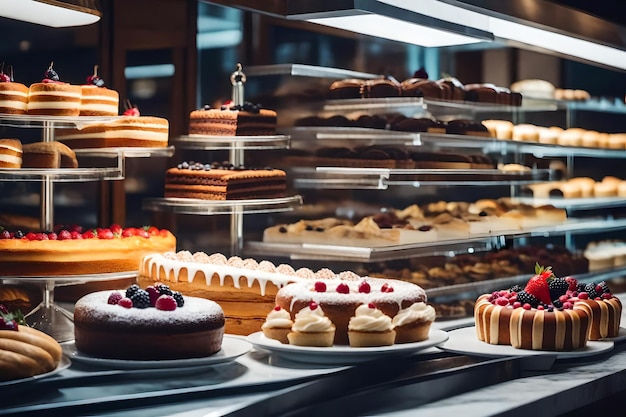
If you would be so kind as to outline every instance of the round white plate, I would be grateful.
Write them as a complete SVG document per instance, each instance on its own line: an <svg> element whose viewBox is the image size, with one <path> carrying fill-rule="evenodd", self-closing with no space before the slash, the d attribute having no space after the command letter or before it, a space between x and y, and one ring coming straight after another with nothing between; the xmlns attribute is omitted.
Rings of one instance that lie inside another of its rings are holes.
<svg viewBox="0 0 626 417"><path fill-rule="evenodd" d="M154 369L200 367L212 366L218 364L232 361L250 351L252 347L245 339L231 336L225 335L223 341L221 350L211 356L198 358L170 360L128 360L99 358L87 355L78 351L77 350L73 341L63 344L63 348L73 361L80 363L111 369Z"/></svg>
<svg viewBox="0 0 626 417"><path fill-rule="evenodd" d="M335 345L331 347L312 347L283 344L276 340L265 337L262 332L253 333L245 338L256 348L264 350L294 361L319 364L343 365L357 363L375 359L388 355L401 355L414 353L444 343L448 338L448 333L442 330L431 329L427 340L419 342L377 347L361 347L357 348L343 345Z"/></svg>
<svg viewBox="0 0 626 417"><path fill-rule="evenodd" d="M587 341L587 347L571 351L544 351L524 349L516 349L509 345L492 345L482 341L477 338L475 327L472 326L449 331L449 340L437 347L443 350L457 353L480 356L489 357L522 356L533 355L556 355L556 359L575 358L595 355L613 350L614 345L612 341Z"/></svg>
<svg viewBox="0 0 626 417"><path fill-rule="evenodd" d="M67 355L63 355L57 367L53 370L49 372L43 374L37 375L31 377L14 380L0 382L0 387L13 386L32 382L36 380L51 376L60 372L67 368L71 365L71 361Z"/></svg>

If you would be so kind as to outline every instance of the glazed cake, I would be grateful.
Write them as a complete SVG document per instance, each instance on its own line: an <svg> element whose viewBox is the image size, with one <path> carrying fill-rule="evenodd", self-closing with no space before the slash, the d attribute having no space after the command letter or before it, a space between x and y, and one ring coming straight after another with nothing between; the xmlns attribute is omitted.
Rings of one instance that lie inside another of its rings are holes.
<svg viewBox="0 0 626 417"><path fill-rule="evenodd" d="M223 106L219 109L205 108L190 112L189 133L191 134L215 136L250 136L271 135L275 135L277 113L275 111L261 108L257 105L246 103L242 106Z"/></svg>
<svg viewBox="0 0 626 417"><path fill-rule="evenodd" d="M23 153L22 146L20 141L16 139L0 139L0 168L20 168L22 165L22 159Z"/></svg>
<svg viewBox="0 0 626 417"><path fill-rule="evenodd" d="M251 258L244 259L234 256L227 259L222 253L207 254L203 252L191 253L187 251L147 254L140 262L138 281L140 285L146 286L164 283L186 295L211 299L219 303L225 311L227 333L247 335L260 330L268 312L275 307L275 296L279 288L289 283L302 279L291 266L285 264L277 265L265 260L259 262Z"/></svg>
<svg viewBox="0 0 626 417"><path fill-rule="evenodd" d="M185 162L167 170L165 180L165 197L201 199L206 200L235 200L284 197L286 191L286 172L276 169L250 169L243 167L235 167L230 164L214 164L189 163Z"/></svg>
<svg viewBox="0 0 626 417"><path fill-rule="evenodd" d="M124 228L114 225L109 228L101 229L91 229L84 231L80 227L60 228L55 232L25 232L0 229L0 269L5 276L50 276L96 274L118 272L136 271L143 256L147 254L175 250L177 240L168 230L153 228Z"/></svg>
<svg viewBox="0 0 626 417"><path fill-rule="evenodd" d="M57 134L56 138L73 149L94 148L125 147L168 147L169 123L167 119L149 116L123 116L118 119L103 123L87 124L81 129L64 129Z"/></svg>
<svg viewBox="0 0 626 417"><path fill-rule="evenodd" d="M276 304L289 311L294 319L299 311L314 302L318 304L336 327L334 344L349 345L348 334L348 325L356 310L360 305L373 303L384 314L392 318L401 310L417 302L427 302L425 290L414 284L398 280L352 276L348 279L343 279L336 277L327 279L323 278L313 279L289 284L279 289L276 295Z"/></svg>
<svg viewBox="0 0 626 417"><path fill-rule="evenodd" d="M80 352L94 357L130 360L166 360L208 357L221 349L224 332L224 314L222 308L214 301L192 297L184 297L164 286L149 287L144 289L134 285L123 291L102 291L85 295L76 302L74 310L74 328L76 349Z"/></svg>
<svg viewBox="0 0 626 417"><path fill-rule="evenodd" d="M605 282L582 284L572 277L560 278L555 276L550 269L536 266L536 273L523 288L519 286L479 296L474 309L477 337L481 340L491 344L509 344L516 348L538 350L570 351L585 347L588 340L597 340L618 335L622 308L619 299L613 296Z"/></svg>

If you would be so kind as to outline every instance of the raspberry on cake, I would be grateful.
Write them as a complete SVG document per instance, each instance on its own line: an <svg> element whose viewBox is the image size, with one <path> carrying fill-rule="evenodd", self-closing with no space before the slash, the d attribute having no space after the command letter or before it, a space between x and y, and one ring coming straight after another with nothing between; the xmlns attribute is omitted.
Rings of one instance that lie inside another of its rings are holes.
<svg viewBox="0 0 626 417"><path fill-rule="evenodd" d="M22 145L20 141L16 139L0 139L0 168L20 168L22 165L23 152Z"/></svg>
<svg viewBox="0 0 626 417"><path fill-rule="evenodd" d="M79 226L58 228L53 232L31 232L2 230L0 234L0 269L4 276L48 276L97 274L138 270L141 258L147 254L175 250L176 238L167 230L154 227L146 228L122 228L118 225L114 225L109 228L101 228L84 231Z"/></svg>
<svg viewBox="0 0 626 417"><path fill-rule="evenodd" d="M12 67L9 66L9 72L8 74L4 72L4 62L0 66L0 113L9 114L24 114L27 112L28 102L28 87L23 84L14 82Z"/></svg>
<svg viewBox="0 0 626 417"><path fill-rule="evenodd" d="M221 349L223 339L225 318L222 308L214 301L192 297L183 297L180 293L174 292L165 285L148 287L144 290L135 284L123 291L103 291L87 294L76 302L74 311L75 341L77 350L86 354L102 358L137 360L157 360L199 358L213 355Z"/></svg>
<svg viewBox="0 0 626 417"><path fill-rule="evenodd" d="M80 114L81 96L81 87L62 82L53 67L53 62L45 73L45 77L41 82L32 84L29 88L29 93L27 113L31 115L66 116L77 116Z"/></svg>
<svg viewBox="0 0 626 417"><path fill-rule="evenodd" d="M190 117L189 134L224 136L250 136L271 135L275 134L277 115L275 111L262 108L258 105L246 102L242 105L224 105L219 109L215 109L208 107L190 112Z"/></svg>
<svg viewBox="0 0 626 417"><path fill-rule="evenodd" d="M229 163L223 164L215 163L211 164L191 163L183 162L176 167L167 170L165 181L165 197L202 199L203 200L234 200L264 198L274 198L283 197L286 192L286 174L283 170L269 168L261 169L252 169L241 166L236 167Z"/></svg>

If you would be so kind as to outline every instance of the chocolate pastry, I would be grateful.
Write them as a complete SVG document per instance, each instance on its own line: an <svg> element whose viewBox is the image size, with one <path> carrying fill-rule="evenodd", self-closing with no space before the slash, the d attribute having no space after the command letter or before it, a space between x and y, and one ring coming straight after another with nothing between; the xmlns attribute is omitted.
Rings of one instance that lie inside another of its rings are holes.
<svg viewBox="0 0 626 417"><path fill-rule="evenodd" d="M431 80L415 78L411 78L401 82L402 95L408 97L421 97L441 99L444 94L444 88L439 84Z"/></svg>
<svg viewBox="0 0 626 417"><path fill-rule="evenodd" d="M394 79L375 79L365 81L361 89L361 96L364 98L374 98L395 97L399 97L401 94L401 88L399 83Z"/></svg>
<svg viewBox="0 0 626 417"><path fill-rule="evenodd" d="M337 81L333 82L329 88L329 92L328 95L330 99L348 99L361 98L361 92L364 81L357 79L343 79L345 80Z"/></svg>

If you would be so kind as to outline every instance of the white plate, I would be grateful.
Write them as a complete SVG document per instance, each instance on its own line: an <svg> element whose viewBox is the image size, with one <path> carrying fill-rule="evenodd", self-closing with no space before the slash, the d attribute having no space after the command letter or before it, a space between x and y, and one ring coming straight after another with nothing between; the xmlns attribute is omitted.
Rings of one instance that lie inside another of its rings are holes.
<svg viewBox="0 0 626 417"><path fill-rule="evenodd" d="M63 355L57 367L53 370L49 372L43 374L37 375L31 377L14 380L8 381L0 382L0 387L13 386L32 382L36 380L51 376L60 372L67 368L71 365L71 361L67 355Z"/></svg>
<svg viewBox="0 0 626 417"><path fill-rule="evenodd" d="M200 367L205 367L232 361L250 351L252 347L245 339L231 336L225 335L223 341L221 350L211 356L198 358L171 360L128 360L99 358L87 355L76 350L74 341L62 344L64 349L71 359L78 363L82 363L109 369L154 369Z"/></svg>
<svg viewBox="0 0 626 417"><path fill-rule="evenodd" d="M493 345L479 340L476 333L475 327L471 326L450 331L448 341L438 347L443 350L452 352L479 356L490 357L520 356L537 355L545 355L556 356L556 359L574 358L591 356L607 352L613 349L614 345L612 341L587 341L587 347L571 351L544 351L524 349L516 349L509 345Z"/></svg>
<svg viewBox="0 0 626 417"><path fill-rule="evenodd" d="M262 332L253 333L246 338L255 348L262 349L294 361L321 364L328 364L341 365L357 363L375 359L388 355L401 355L414 353L445 342L448 338L448 334L444 330L431 329L427 340L419 342L377 347L361 347L357 348L341 345L335 345L331 347L312 347L283 344L276 340L265 337Z"/></svg>

